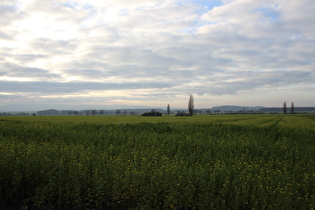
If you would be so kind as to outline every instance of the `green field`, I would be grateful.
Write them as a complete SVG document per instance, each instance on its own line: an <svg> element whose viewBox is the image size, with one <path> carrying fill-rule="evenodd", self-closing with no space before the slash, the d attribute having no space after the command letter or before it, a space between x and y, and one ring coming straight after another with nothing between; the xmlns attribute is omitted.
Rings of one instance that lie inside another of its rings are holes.
<svg viewBox="0 0 315 210"><path fill-rule="evenodd" d="M0 117L0 209L173 209L315 209L315 115L269 115L225 115L219 116L201 115L190 117L165 116L161 117L120 116L72 116Z"/></svg>

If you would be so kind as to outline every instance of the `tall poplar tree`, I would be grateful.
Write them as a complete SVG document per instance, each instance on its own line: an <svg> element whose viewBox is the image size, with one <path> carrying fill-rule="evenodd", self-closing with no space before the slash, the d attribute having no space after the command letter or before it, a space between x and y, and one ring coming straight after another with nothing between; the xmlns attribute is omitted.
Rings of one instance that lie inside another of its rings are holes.
<svg viewBox="0 0 315 210"><path fill-rule="evenodd" d="M193 115L194 107L194 100L193 95L190 95L189 101L188 104L188 110L191 117Z"/></svg>
<svg viewBox="0 0 315 210"><path fill-rule="evenodd" d="M283 107L283 113L286 114L287 112L287 107L286 102L284 102Z"/></svg>
<svg viewBox="0 0 315 210"><path fill-rule="evenodd" d="M292 101L291 106L291 114L295 113L294 112L294 103Z"/></svg>

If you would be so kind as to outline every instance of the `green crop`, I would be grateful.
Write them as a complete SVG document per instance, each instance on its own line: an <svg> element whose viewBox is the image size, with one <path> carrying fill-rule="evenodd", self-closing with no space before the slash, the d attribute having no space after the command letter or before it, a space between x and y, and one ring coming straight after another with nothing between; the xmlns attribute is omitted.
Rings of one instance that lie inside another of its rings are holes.
<svg viewBox="0 0 315 210"><path fill-rule="evenodd" d="M104 209L108 208L129 209L280 209L315 209L315 119L313 115L258 115L202 116L184 117L167 116L159 117L117 116L1 117L0 124L0 209Z"/></svg>

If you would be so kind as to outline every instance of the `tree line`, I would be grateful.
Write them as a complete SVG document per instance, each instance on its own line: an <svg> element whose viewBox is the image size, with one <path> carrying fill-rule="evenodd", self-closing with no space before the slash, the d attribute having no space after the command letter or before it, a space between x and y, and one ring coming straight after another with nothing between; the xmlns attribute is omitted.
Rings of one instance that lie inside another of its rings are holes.
<svg viewBox="0 0 315 210"><path fill-rule="evenodd" d="M114 110L83 110L79 111L75 110L61 110L61 111L53 109L44 110L36 112L36 115L88 115L86 116L93 115L131 115L154 116L162 116L162 114L169 115L172 113L176 116L192 116L198 114L206 114L210 115L215 114L215 115L224 114L261 114L265 113L278 114L282 110L283 114L296 114L297 112L302 113L307 113L307 111L315 111L315 107L295 107L294 102L291 102L291 106L289 108L286 102L284 102L282 108L278 107L269 108L261 107L259 110L257 109L250 110L245 108L245 107L240 110L225 110L215 109L214 108L210 109L195 109L194 96L190 95L189 97L187 110L179 110L171 112L170 104L167 104L166 108L166 112L161 109L158 111L153 109L150 111L145 111L145 109L132 109L122 110L118 109ZM23 115L35 115L35 113L27 113L23 112L17 113L1 112L0 116ZM238 107L237 105L233 107Z"/></svg>

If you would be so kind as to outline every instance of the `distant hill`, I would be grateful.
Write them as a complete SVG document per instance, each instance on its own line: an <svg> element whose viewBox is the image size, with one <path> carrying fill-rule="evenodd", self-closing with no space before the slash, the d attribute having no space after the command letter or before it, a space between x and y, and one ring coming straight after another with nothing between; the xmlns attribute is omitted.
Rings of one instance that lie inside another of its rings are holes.
<svg viewBox="0 0 315 210"><path fill-rule="evenodd" d="M266 112L283 112L283 108L281 107L265 107L261 109L261 111ZM294 112L306 112L315 111L315 107L294 107ZM290 112L290 107L287 107L287 111Z"/></svg>
<svg viewBox="0 0 315 210"><path fill-rule="evenodd" d="M272 107L254 106L238 106L228 105L224 105L222 106L218 106L212 107L212 110L219 110L224 112L233 111L231 112L242 111L254 111L269 112L283 112L283 108L281 107ZM294 110L294 112L308 112L315 111L315 107L295 107ZM287 107L287 111L290 112L290 107Z"/></svg>
<svg viewBox="0 0 315 210"><path fill-rule="evenodd" d="M222 106L218 106L212 107L212 110L229 111L248 111L252 110L257 111L262 109L265 107L259 106L242 106L228 105L224 105Z"/></svg>

